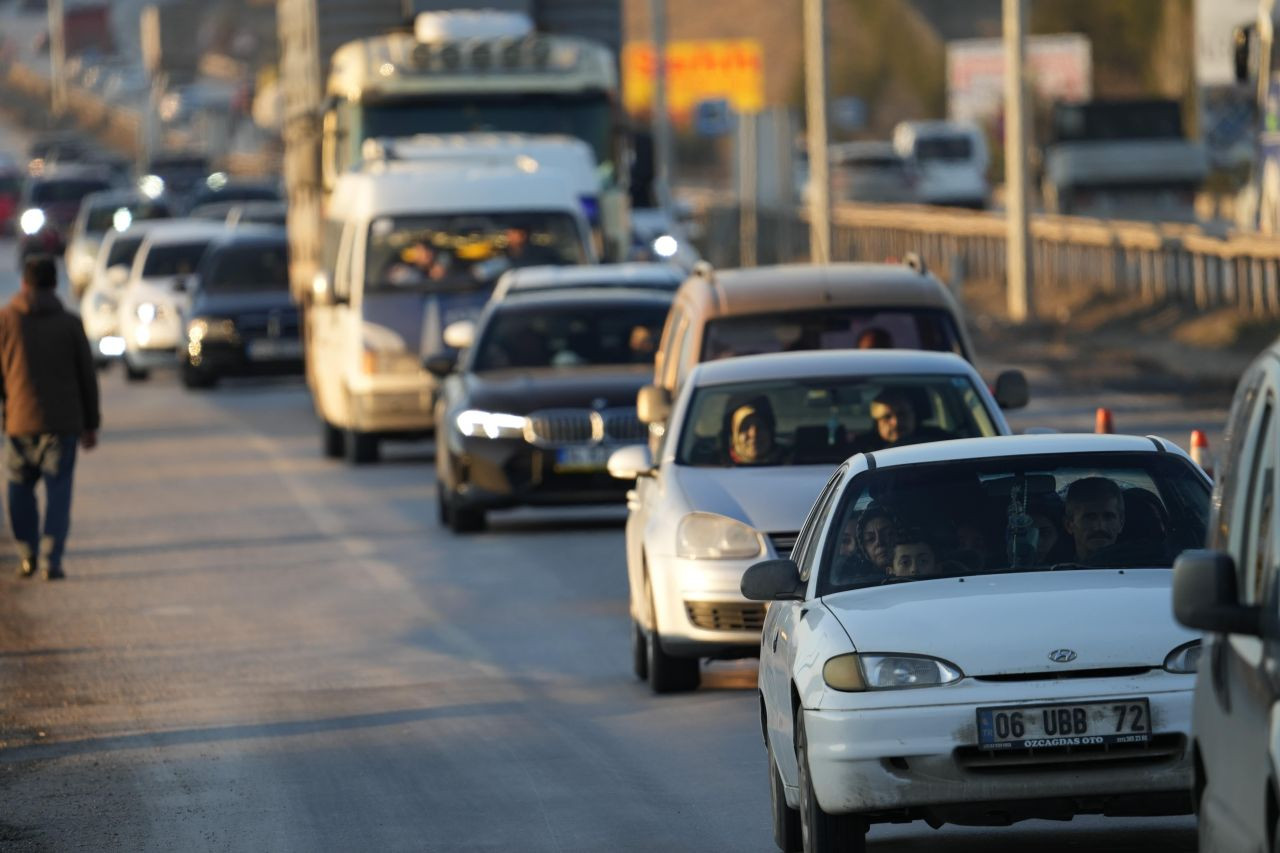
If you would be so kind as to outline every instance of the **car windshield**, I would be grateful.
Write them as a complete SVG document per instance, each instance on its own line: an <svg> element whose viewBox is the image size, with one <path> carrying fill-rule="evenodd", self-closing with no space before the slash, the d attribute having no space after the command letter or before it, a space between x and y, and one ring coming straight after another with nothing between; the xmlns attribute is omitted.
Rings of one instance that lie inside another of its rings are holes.
<svg viewBox="0 0 1280 853"><path fill-rule="evenodd" d="M582 235L573 216L563 212L524 212L441 216L417 216L381 217L371 224L367 252L366 292L424 291L429 292L473 290L490 286L502 272L514 267L549 264L573 265L587 262Z"/></svg>
<svg viewBox="0 0 1280 853"><path fill-rule="evenodd" d="M77 202L90 193L107 189L109 185L106 181L87 179L82 179L69 180L51 180L38 182L32 187L31 196L31 202L36 205L72 202Z"/></svg>
<svg viewBox="0 0 1280 853"><path fill-rule="evenodd" d="M288 291L288 258L287 247L283 244L227 247L217 252L209 261L208 268L201 276L201 290L210 293L230 293Z"/></svg>
<svg viewBox="0 0 1280 853"><path fill-rule="evenodd" d="M167 217L170 213L163 205L147 200L127 203L96 206L89 211L86 221L85 230L89 233L101 233L113 229L127 228L130 222Z"/></svg>
<svg viewBox="0 0 1280 853"><path fill-rule="evenodd" d="M133 237L119 237L112 242L105 261L104 269L108 269L113 266L120 265L131 265L143 240L141 236Z"/></svg>
<svg viewBox="0 0 1280 853"><path fill-rule="evenodd" d="M196 241L152 246L147 253L141 273L142 277L154 277L193 274L211 240Z"/></svg>
<svg viewBox="0 0 1280 853"><path fill-rule="evenodd" d="M973 145L970 137L959 135L953 136L938 136L922 137L916 141L914 148L916 158L921 161L966 161L972 158Z"/></svg>
<svg viewBox="0 0 1280 853"><path fill-rule="evenodd" d="M858 475L848 486L834 517L836 535L829 537L824 550L819 586L820 594L873 585L971 574L1105 568L1167 568L1183 549L1201 547L1206 537L1210 488L1188 460L1174 454L1106 452L964 460L877 469Z"/></svg>
<svg viewBox="0 0 1280 853"><path fill-rule="evenodd" d="M997 428L972 380L965 376L890 376L816 378L710 386L694 390L680 436L677 464L708 467L764 466L813 464L834 465L856 453L930 441L997 435Z"/></svg>
<svg viewBox="0 0 1280 853"><path fill-rule="evenodd" d="M813 311L718 318L708 323L702 348L702 361L753 354L787 351L865 348L902 348L950 352L966 356L957 329L950 316L945 311L926 309L892 309L827 308Z"/></svg>
<svg viewBox="0 0 1280 853"><path fill-rule="evenodd" d="M655 346L668 310L665 304L648 301L641 303L611 301L606 304L581 303L498 308L492 315L479 341L472 368L476 372L516 368L572 368L584 366L638 364L652 365Z"/></svg>

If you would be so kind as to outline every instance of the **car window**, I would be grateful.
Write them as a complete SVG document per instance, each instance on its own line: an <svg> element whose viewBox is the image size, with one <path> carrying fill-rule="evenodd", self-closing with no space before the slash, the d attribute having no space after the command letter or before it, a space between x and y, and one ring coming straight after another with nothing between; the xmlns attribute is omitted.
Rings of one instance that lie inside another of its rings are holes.
<svg viewBox="0 0 1280 853"><path fill-rule="evenodd" d="M1264 584L1267 574L1264 568L1270 556L1275 463L1274 448L1274 395L1268 390L1254 435L1250 466L1248 474L1244 525L1241 530L1241 543L1237 571L1243 574L1241 589L1242 604L1254 604L1264 600Z"/></svg>
<svg viewBox="0 0 1280 853"><path fill-rule="evenodd" d="M840 466L831 477L811 509L791 554L792 559L798 564L801 579L807 583L815 564L822 533L839 492L838 486L844 477L847 470L847 466Z"/></svg>
<svg viewBox="0 0 1280 853"><path fill-rule="evenodd" d="M989 412L979 419L966 401L968 395L978 396L972 380L966 376L850 376L764 381L705 386L693 392L680 434L676 464L709 467L815 464L836 465L854 454L938 440L998 435Z"/></svg>
<svg viewBox="0 0 1280 853"><path fill-rule="evenodd" d="M1256 368L1251 376L1242 381L1235 395L1225 433L1225 458L1215 485L1214 517L1212 526L1213 536L1209 546L1221 551L1231 551L1235 532L1238 527L1237 508L1243 505L1244 481L1241 467L1250 436L1249 429L1255 409L1264 372Z"/></svg>
<svg viewBox="0 0 1280 853"><path fill-rule="evenodd" d="M874 585L977 574L1103 568L1166 569L1183 549L1201 547L1208 517L1209 487L1191 462L1174 453L1065 453L952 461L875 469L856 476L845 489L833 521L852 535L827 538L820 569L819 594Z"/></svg>
<svg viewBox="0 0 1280 853"><path fill-rule="evenodd" d="M663 373L665 369L665 361L672 356L675 339L684 319L684 312L682 307L679 303L675 303L670 310L667 319L664 324L663 332L655 358L655 384L663 385Z"/></svg>
<svg viewBox="0 0 1280 853"><path fill-rule="evenodd" d="M84 227L85 231L91 233L105 232L112 229L125 230L132 222L165 217L169 215L168 211L163 205L153 202L126 202L128 203L98 206L89 210Z"/></svg>
<svg viewBox="0 0 1280 853"><path fill-rule="evenodd" d="M511 307L507 302L493 311L480 337L472 367L477 372L503 369L570 368L597 365L652 364L652 347L645 342L656 338L665 319L666 305L652 303L630 304L611 301L607 304L559 304Z"/></svg>
<svg viewBox="0 0 1280 853"><path fill-rule="evenodd" d="M699 328L695 318L690 318L681 334L676 368L675 385L679 387L695 363L694 354Z"/></svg>
<svg viewBox="0 0 1280 853"><path fill-rule="evenodd" d="M901 348L951 352L965 356L956 324L947 312L934 309L887 309L825 308L820 310L718 318L708 322L701 350L702 361L753 354L785 351L872 348Z"/></svg>
<svg viewBox="0 0 1280 853"><path fill-rule="evenodd" d="M113 266L122 265L131 266L139 248L144 240L141 236L122 236L116 238L112 243L106 257L104 269L108 269Z"/></svg>
<svg viewBox="0 0 1280 853"><path fill-rule="evenodd" d="M150 277L184 275L194 273L211 240L206 239L179 243L152 245L146 253L141 272L142 278Z"/></svg>

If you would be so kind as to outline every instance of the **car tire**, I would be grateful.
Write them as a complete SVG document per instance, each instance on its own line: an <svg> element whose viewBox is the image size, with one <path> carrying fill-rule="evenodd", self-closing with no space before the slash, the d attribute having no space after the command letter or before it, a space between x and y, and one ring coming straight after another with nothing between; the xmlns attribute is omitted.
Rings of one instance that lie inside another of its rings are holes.
<svg viewBox="0 0 1280 853"><path fill-rule="evenodd" d="M648 679L648 641L644 629L632 618L631 625L631 643L632 667L635 677L642 682Z"/></svg>
<svg viewBox="0 0 1280 853"><path fill-rule="evenodd" d="M190 390L205 390L213 388L219 380L216 375L192 366L189 362L183 362L180 372L181 381L184 387Z"/></svg>
<svg viewBox="0 0 1280 853"><path fill-rule="evenodd" d="M677 657L667 654L662 648L656 620L656 609L653 604L653 593L646 577L646 589L649 598L651 630L646 637L646 667L650 689L656 694L663 694L694 691L700 685L700 658Z"/></svg>
<svg viewBox="0 0 1280 853"><path fill-rule="evenodd" d="M787 805L782 781L771 746L766 740L768 763L770 774L770 791L774 841L778 848L785 853L803 853L803 843L800 811Z"/></svg>
<svg viewBox="0 0 1280 853"><path fill-rule="evenodd" d="M143 368L137 368L130 364L127 358L123 361L125 372L125 377L128 382L137 382L146 381L150 375L150 370Z"/></svg>
<svg viewBox="0 0 1280 853"><path fill-rule="evenodd" d="M337 459L344 457L344 432L326 421L321 420L322 453L326 458Z"/></svg>
<svg viewBox="0 0 1280 853"><path fill-rule="evenodd" d="M799 810L803 853L865 853L867 825L861 818L851 815L832 815L823 811L814 793L807 755L807 743L803 711L798 709L795 722L797 763L799 768L799 782L801 801Z"/></svg>
<svg viewBox="0 0 1280 853"><path fill-rule="evenodd" d="M374 435L353 430L346 430L344 437L344 452L346 461L352 465L363 465L377 462L379 458L379 439Z"/></svg>

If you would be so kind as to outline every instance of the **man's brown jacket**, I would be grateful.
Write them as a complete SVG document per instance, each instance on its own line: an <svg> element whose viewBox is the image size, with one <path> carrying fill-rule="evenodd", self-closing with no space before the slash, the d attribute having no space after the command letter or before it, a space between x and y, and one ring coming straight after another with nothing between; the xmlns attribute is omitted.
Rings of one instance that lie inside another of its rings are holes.
<svg viewBox="0 0 1280 853"><path fill-rule="evenodd" d="M0 312L0 396L4 401L4 433L9 436L27 436L48 433L74 435L97 430L100 424L99 393L94 362L80 319L65 310L54 292L38 291L31 294L20 292Z"/></svg>

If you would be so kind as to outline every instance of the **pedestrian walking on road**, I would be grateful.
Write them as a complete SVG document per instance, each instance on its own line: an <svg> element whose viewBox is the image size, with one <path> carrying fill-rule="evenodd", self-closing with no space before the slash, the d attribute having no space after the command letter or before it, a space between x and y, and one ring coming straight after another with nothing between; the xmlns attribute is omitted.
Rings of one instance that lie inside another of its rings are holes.
<svg viewBox="0 0 1280 853"><path fill-rule="evenodd" d="M49 581L64 578L62 558L70 523L73 472L78 444L89 450L96 445L100 419L99 396L95 365L80 319L65 310L56 294L57 276L53 258L35 255L24 261L20 291L0 312L0 397L4 402L5 464L8 477L8 511L20 561L19 574L28 578L39 569ZM46 503L42 535L35 486L43 478L45 485Z"/></svg>

